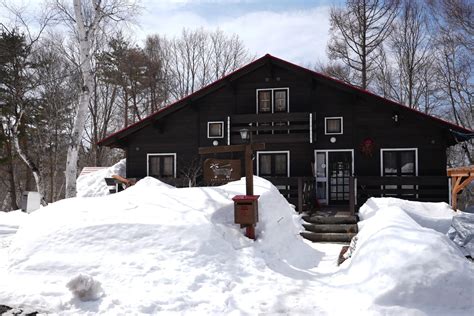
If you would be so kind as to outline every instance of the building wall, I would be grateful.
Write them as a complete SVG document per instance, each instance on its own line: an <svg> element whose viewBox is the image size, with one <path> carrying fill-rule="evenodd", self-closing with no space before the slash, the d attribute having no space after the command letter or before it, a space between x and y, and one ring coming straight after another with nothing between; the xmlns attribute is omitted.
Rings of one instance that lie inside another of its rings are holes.
<svg viewBox="0 0 474 316"><path fill-rule="evenodd" d="M213 139L207 139L207 121L225 121L224 139L217 139L220 145L227 145L227 117L236 114L256 113L256 90L267 88L289 88L289 104L290 112L312 112L315 118L316 139L314 143L266 144L266 150L290 150L290 176L310 176L315 149L354 149L356 175L380 175L380 148L418 148L418 157L419 175L444 175L446 166L446 131L431 121L411 112L369 96L336 87L328 81L316 79L304 72L296 71L274 66L264 66L233 81L216 91L209 94L160 120L156 124L144 128L127 138L127 177L142 177L146 175L146 153L177 153L177 164L178 170L198 156L198 147L212 146ZM343 135L337 135L335 144L330 142L331 135L324 135L324 117L343 116ZM360 147L365 139L370 139L375 143L373 155L369 157L361 154ZM213 156L229 158L240 158L240 153ZM394 122L393 116L398 114L399 122Z"/></svg>

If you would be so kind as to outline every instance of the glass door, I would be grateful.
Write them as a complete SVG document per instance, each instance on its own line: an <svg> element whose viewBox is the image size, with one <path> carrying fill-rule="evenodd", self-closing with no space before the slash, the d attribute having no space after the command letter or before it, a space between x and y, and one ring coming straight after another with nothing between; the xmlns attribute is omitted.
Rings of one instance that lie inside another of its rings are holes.
<svg viewBox="0 0 474 316"><path fill-rule="evenodd" d="M349 185L350 177L352 174L352 157L351 152L329 152L328 155L329 166L328 170L329 178L329 198L330 204L345 204L349 202Z"/></svg>
<svg viewBox="0 0 474 316"><path fill-rule="evenodd" d="M315 151L315 165L314 170L316 181L316 196L319 202L323 204L327 204L327 179L328 181L327 174L327 151Z"/></svg>

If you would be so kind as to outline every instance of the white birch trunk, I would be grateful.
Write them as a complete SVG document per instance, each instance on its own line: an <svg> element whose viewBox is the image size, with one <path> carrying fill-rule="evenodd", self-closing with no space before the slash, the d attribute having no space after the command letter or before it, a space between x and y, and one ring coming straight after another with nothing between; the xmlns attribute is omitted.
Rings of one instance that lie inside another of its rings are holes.
<svg viewBox="0 0 474 316"><path fill-rule="evenodd" d="M18 126L20 122L23 115L23 112L22 112L17 122L13 127L12 131L12 135L15 148L18 154L32 172L34 177L37 191L41 197L41 204L46 207L47 203L45 199L45 190L44 185L41 174L39 169L30 157L29 158L21 148L19 144L18 135Z"/></svg>
<svg viewBox="0 0 474 316"><path fill-rule="evenodd" d="M83 85L79 97L79 102L67 154L66 169L65 175L66 181L66 187L65 194L66 198L76 197L76 187L77 167L79 147L81 142L86 120L88 106L90 98L90 91L92 91L92 66L90 58L91 47L92 45L91 41L93 38L100 14L96 5L95 7L95 18L90 26L86 28L84 17L82 11L82 0L73 0L77 30L79 38L80 49L79 62L82 75Z"/></svg>

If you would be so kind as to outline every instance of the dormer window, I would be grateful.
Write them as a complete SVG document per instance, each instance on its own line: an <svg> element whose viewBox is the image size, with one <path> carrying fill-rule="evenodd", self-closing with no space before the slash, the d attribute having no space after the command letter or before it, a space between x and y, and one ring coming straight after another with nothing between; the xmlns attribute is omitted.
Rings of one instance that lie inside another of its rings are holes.
<svg viewBox="0 0 474 316"><path fill-rule="evenodd" d="M289 88L273 88L271 89L257 89L257 113L274 113L289 112L289 108L288 104L289 98Z"/></svg>

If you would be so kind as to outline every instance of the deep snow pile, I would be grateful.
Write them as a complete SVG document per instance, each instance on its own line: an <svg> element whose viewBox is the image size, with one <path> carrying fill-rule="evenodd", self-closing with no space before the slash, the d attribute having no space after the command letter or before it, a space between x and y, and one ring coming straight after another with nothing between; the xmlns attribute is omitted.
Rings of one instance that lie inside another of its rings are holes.
<svg viewBox="0 0 474 316"><path fill-rule="evenodd" d="M259 239L256 243L244 237L239 227L233 223L233 204L231 197L246 190L243 180L220 187L174 189L152 178L145 178L134 186L120 193L103 197L69 199L54 203L30 215L30 220L20 228L10 248L7 275L0 275L0 301L6 304L34 306L45 311L72 314L85 311L121 314L154 313L161 311L189 311L211 313L227 313L237 310L248 312L261 311L288 312L300 298L295 296L285 303L281 300L287 290L296 291L309 279L316 277L307 271L319 262L322 254L306 244L298 234L300 229L299 218L273 185L262 179L255 179L255 192L260 195L260 222L257 229ZM91 276L102 284L103 296L95 302L83 302L72 296L65 285L81 274ZM252 292L262 290L257 296Z"/></svg>
<svg viewBox="0 0 474 316"><path fill-rule="evenodd" d="M372 198L359 210L361 218L367 219L360 223L361 229L358 235L357 247L350 260L344 264L341 272L333 278L334 285L352 287L371 298L384 312L405 313L406 309L419 310L431 315L470 315L474 310L474 265L464 258L463 254L446 236L434 229L445 230L444 225L451 212L448 206L443 203L428 203L412 202L396 199Z"/></svg>
<svg viewBox="0 0 474 316"><path fill-rule="evenodd" d="M405 212L416 222L421 226L433 229L441 233L446 234L451 226L452 217L456 214L451 208L449 204L442 202L435 203L410 201L396 198L371 198L359 209L359 216L362 221L370 218L376 214L376 212L392 207L396 207L400 208ZM364 224L364 222L360 222L360 226Z"/></svg>
<svg viewBox="0 0 474 316"><path fill-rule="evenodd" d="M75 198L54 203L27 216L10 245L8 259L0 269L0 303L12 306L26 306L56 314L152 314L173 312L199 314L323 314L464 315L473 315L474 268L444 234L422 226L409 216L406 211L420 215L424 223L439 228L447 215L428 211L433 205L405 203L401 200L375 200L360 212L364 219L356 251L338 270L336 266L337 253L319 251L328 247L339 249L340 245L310 245L299 236L301 226L300 219L274 186L266 180L255 178L255 193L261 195L259 202L260 221L257 227L258 241L245 239L240 228L233 223L233 196L245 192L245 179L219 187L176 189L152 178L146 178L121 193L101 197ZM94 185L100 180L89 182L88 193L93 194ZM331 269L322 269L323 262L332 265ZM96 176L104 181L102 174Z"/></svg>
<svg viewBox="0 0 474 316"><path fill-rule="evenodd" d="M109 178L113 175L118 175L124 177L126 176L126 159L123 159L114 165L108 168L100 170L78 177L76 187L77 185L77 197L84 197L103 196L109 194L109 190L104 179L105 178Z"/></svg>

